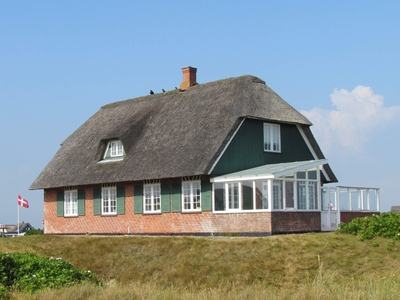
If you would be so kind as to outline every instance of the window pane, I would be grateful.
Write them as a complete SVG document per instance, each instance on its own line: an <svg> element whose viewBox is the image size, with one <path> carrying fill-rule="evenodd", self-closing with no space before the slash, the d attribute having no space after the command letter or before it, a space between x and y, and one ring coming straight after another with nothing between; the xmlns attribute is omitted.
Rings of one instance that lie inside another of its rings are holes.
<svg viewBox="0 0 400 300"><path fill-rule="evenodd" d="M264 150L269 151L271 150L271 140L270 125L268 124L264 124Z"/></svg>
<svg viewBox="0 0 400 300"><path fill-rule="evenodd" d="M283 208L282 189L282 181L274 180L273 183L273 208L276 209L281 209Z"/></svg>
<svg viewBox="0 0 400 300"><path fill-rule="evenodd" d="M308 171L308 179L315 180L317 179L317 171L315 170L311 171Z"/></svg>
<svg viewBox="0 0 400 300"><path fill-rule="evenodd" d="M214 183L214 207L215 211L224 211L225 209L225 191L224 184L222 183Z"/></svg>
<svg viewBox="0 0 400 300"><path fill-rule="evenodd" d="M160 211L161 207L161 191L160 184L157 184L152 186L153 188L153 210L156 211Z"/></svg>
<svg viewBox="0 0 400 300"><path fill-rule="evenodd" d="M253 182L251 181L247 181L249 182L242 182L242 192L243 210L252 210L253 208Z"/></svg>
<svg viewBox="0 0 400 300"><path fill-rule="evenodd" d="M228 186L228 205L229 209L239 209L239 184L237 183L229 183Z"/></svg>
<svg viewBox="0 0 400 300"><path fill-rule="evenodd" d="M268 182L256 181L256 209L268 209Z"/></svg>
<svg viewBox="0 0 400 300"><path fill-rule="evenodd" d="M298 190L297 192L298 200L298 209L307 209L306 189L306 182L304 181L299 181L297 182L298 186Z"/></svg>
<svg viewBox="0 0 400 300"><path fill-rule="evenodd" d="M286 181L285 186L285 202L286 208L294 208L294 182L290 181Z"/></svg>
<svg viewBox="0 0 400 300"><path fill-rule="evenodd" d="M318 209L317 194L317 182L308 182L309 203L309 209Z"/></svg>
<svg viewBox="0 0 400 300"><path fill-rule="evenodd" d="M193 189L193 209L201 209L201 186L200 181L197 181L192 183Z"/></svg>
<svg viewBox="0 0 400 300"><path fill-rule="evenodd" d="M304 172L297 172L297 179L306 179L306 173Z"/></svg>

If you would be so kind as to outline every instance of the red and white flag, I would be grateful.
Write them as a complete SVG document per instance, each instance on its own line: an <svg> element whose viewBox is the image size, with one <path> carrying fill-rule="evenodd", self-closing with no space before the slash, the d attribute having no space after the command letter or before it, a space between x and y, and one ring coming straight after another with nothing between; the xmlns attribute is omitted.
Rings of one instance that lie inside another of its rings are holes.
<svg viewBox="0 0 400 300"><path fill-rule="evenodd" d="M29 208L28 200L25 199L19 195L18 196L18 205L21 206L25 208Z"/></svg>

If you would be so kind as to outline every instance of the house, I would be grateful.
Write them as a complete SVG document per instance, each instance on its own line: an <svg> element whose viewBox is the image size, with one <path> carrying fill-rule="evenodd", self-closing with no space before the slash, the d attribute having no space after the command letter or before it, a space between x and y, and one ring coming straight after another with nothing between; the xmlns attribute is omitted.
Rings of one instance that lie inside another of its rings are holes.
<svg viewBox="0 0 400 300"><path fill-rule="evenodd" d="M321 231L324 226L321 215L328 205L321 188L325 184L338 181L310 130L311 122L283 100L260 79L253 76L243 76L202 84L197 84L197 68L183 68L183 81L179 89L113 103L104 106L66 139L59 150L29 188L44 190L44 234L190 234L209 235L229 233L239 233L245 235L266 235L279 233Z"/></svg>
<svg viewBox="0 0 400 300"><path fill-rule="evenodd" d="M17 225L18 224L4 225L2 228L5 237L12 237L20 235L25 235L26 232L30 230L33 230L34 228L30 223L20 222L19 225L19 231Z"/></svg>
<svg viewBox="0 0 400 300"><path fill-rule="evenodd" d="M394 213L399 213L400 211L400 206L391 206L391 212Z"/></svg>

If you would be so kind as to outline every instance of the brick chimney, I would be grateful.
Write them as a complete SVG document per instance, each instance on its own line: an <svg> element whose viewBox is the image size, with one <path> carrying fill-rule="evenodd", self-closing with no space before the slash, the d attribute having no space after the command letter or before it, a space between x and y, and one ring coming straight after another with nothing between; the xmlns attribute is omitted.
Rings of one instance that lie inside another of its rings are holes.
<svg viewBox="0 0 400 300"><path fill-rule="evenodd" d="M197 84L196 80L196 76L197 68L195 68L188 66L190 67L182 68L183 77L183 81L180 85L180 89L182 90L186 90L190 87Z"/></svg>

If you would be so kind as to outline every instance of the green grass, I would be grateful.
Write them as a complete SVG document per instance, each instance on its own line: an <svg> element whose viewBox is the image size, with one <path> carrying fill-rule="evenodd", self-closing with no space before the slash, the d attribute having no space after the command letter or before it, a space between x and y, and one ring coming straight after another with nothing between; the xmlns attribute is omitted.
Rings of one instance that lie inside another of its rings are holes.
<svg viewBox="0 0 400 300"><path fill-rule="evenodd" d="M284 235L260 238L226 237L170 237L116 236L110 237L88 236L31 236L16 238L0 239L0 252L28 252L47 257L61 257L77 268L94 272L103 283L105 287L97 287L86 285L32 294L31 299L120 299L320 299L400 299L400 242L382 238L362 241L356 236L344 234L326 233L310 233L312 234ZM28 299L24 296L16 293L12 296L16 299Z"/></svg>

